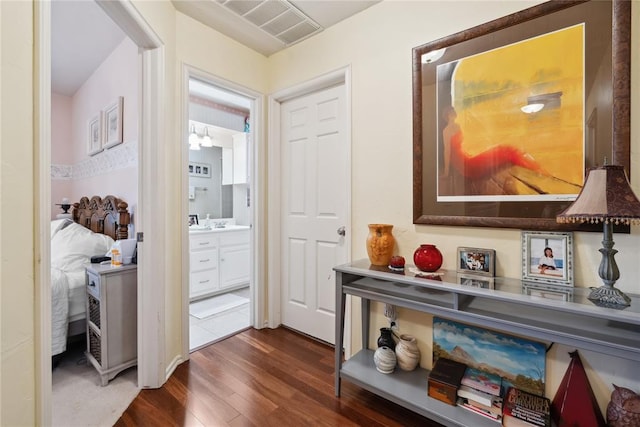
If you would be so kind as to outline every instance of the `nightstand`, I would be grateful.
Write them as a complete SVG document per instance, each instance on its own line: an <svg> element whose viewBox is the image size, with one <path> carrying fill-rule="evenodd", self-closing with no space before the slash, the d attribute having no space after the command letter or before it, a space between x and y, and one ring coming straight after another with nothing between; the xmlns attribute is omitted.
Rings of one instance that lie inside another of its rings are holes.
<svg viewBox="0 0 640 427"><path fill-rule="evenodd" d="M115 267L108 265L92 264L86 268L86 279L87 297L86 302L87 322L87 358L100 374L101 384L103 387L120 372L137 364L137 266L132 264Z"/></svg>

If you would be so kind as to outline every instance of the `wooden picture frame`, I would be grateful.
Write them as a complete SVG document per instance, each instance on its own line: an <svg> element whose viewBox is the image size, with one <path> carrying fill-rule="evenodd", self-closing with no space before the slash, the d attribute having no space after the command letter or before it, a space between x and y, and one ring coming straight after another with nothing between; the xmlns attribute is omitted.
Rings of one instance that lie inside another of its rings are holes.
<svg viewBox="0 0 640 427"><path fill-rule="evenodd" d="M103 148L106 149L110 148L123 142L123 97L119 96L117 100L108 106L103 110L104 118L104 139Z"/></svg>
<svg viewBox="0 0 640 427"><path fill-rule="evenodd" d="M87 126L87 153L90 157L102 151L103 151L102 145L103 133L103 118L102 111L94 116L88 121Z"/></svg>
<svg viewBox="0 0 640 427"><path fill-rule="evenodd" d="M573 232L554 232L522 231L522 281L545 283L573 287Z"/></svg>
<svg viewBox="0 0 640 427"><path fill-rule="evenodd" d="M496 259L495 250L491 249L461 247L457 247L457 251L456 272L469 275L495 276L495 267Z"/></svg>
<svg viewBox="0 0 640 427"><path fill-rule="evenodd" d="M585 159L583 174L588 168L602 164L606 155L610 164L622 165L629 174L630 162L630 74L631 2L615 0L611 1L550 1L417 47L413 49L413 218L415 224L434 224L460 226L477 226L566 231L573 230L602 231L587 224L557 224L555 216L571 204L576 196L551 201L542 197L526 201L476 200L471 198L449 201L438 201L438 172L444 171L442 151L438 152L443 126L438 120L437 101L441 95L436 87L436 70L437 66L550 33L585 22L584 72L585 104L583 131ZM603 69L610 71L606 79L597 74ZM596 93L599 101L592 101Z"/></svg>

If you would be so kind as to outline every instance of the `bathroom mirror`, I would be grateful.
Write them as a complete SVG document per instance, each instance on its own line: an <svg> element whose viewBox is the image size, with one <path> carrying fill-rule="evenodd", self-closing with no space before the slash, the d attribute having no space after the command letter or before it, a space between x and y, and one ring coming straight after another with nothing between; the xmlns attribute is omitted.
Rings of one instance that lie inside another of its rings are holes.
<svg viewBox="0 0 640 427"><path fill-rule="evenodd" d="M250 132L248 127L250 114L250 100L201 80L189 78L189 112L188 131L189 159L188 164L189 186L189 214L198 216L200 225L206 224L207 217L213 221L221 219L231 220L235 223L242 224L248 223L249 209L248 204L249 186L248 173Z"/></svg>

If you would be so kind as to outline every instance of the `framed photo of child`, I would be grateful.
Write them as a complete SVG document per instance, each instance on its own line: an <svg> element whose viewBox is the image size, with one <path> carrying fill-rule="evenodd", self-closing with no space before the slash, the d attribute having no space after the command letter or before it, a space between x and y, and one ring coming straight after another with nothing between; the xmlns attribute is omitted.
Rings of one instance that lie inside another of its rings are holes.
<svg viewBox="0 0 640 427"><path fill-rule="evenodd" d="M573 286L573 232L548 232L522 231L522 280L556 284L568 286Z"/></svg>

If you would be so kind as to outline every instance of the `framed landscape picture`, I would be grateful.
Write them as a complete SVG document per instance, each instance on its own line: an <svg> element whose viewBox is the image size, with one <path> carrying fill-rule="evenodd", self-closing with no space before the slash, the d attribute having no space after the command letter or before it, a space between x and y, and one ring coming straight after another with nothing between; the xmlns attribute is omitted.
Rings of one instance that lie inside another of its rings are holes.
<svg viewBox="0 0 640 427"><path fill-rule="evenodd" d="M510 385L538 395L544 395L545 389L546 354L546 345L540 342L522 338L438 317L433 317L433 364L440 357L445 357L465 364L469 367L497 375L502 378L502 387L506 390Z"/></svg>

